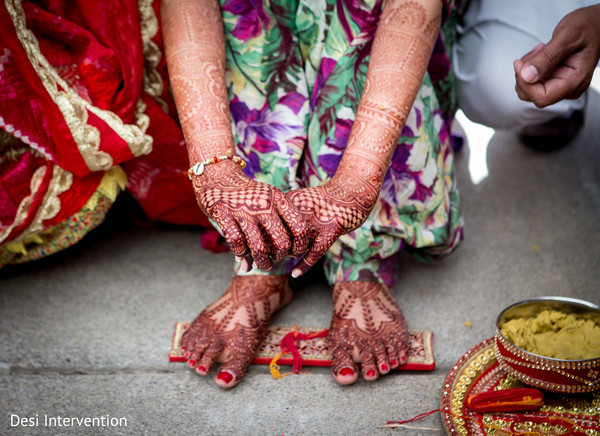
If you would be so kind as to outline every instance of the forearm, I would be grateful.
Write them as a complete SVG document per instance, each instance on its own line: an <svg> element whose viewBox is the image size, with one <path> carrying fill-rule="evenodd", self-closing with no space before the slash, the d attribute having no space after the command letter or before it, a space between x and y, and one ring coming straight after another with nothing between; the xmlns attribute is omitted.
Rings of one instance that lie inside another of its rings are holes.
<svg viewBox="0 0 600 436"><path fill-rule="evenodd" d="M170 81L182 128L187 145L191 163L202 162L216 155L222 155L229 151L235 151L231 129L225 73L225 46L223 26L219 4L216 0L162 0L161 9L163 35Z"/></svg>
<svg viewBox="0 0 600 436"><path fill-rule="evenodd" d="M378 194L404 124L409 114L421 84L440 27L442 7L441 0L424 0L420 1L390 0L386 4L381 16L373 45L365 86L350 136L348 145L335 176L340 180L345 180L349 177L361 179L370 189L375 198Z"/></svg>

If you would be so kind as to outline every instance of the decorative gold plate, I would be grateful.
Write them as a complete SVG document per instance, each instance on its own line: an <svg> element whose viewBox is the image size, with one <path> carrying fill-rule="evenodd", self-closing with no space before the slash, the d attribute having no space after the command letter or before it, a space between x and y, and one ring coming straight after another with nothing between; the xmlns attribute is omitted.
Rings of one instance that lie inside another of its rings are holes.
<svg viewBox="0 0 600 436"><path fill-rule="evenodd" d="M600 436L600 392L577 394L563 394L544 391L545 403L540 410L517 413L495 413L477 414L466 407L466 401L469 395L496 389L504 389L526 386L507 373L497 362L494 350L494 336L478 344L462 356L452 368L445 381L442 391L441 407L444 411L442 416L447 435L460 436L510 435L511 424L514 432L534 432L540 435L560 435L568 432L564 425L569 425L581 435Z"/></svg>

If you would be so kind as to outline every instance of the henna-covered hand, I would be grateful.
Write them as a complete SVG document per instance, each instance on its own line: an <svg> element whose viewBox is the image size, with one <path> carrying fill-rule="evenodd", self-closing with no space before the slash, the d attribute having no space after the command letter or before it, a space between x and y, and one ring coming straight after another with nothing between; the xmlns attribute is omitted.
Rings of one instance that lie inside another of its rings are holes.
<svg viewBox="0 0 600 436"><path fill-rule="evenodd" d="M218 224L233 253L237 256L246 257L249 269L253 259L259 269L269 270L274 262L282 261L288 254L298 257L306 251L309 241L307 224L288 198L278 189L270 185L251 180L243 174L238 165L230 161L226 161L206 167L205 173L192 179L198 202L204 213Z"/></svg>
<svg viewBox="0 0 600 436"><path fill-rule="evenodd" d="M171 85L192 165L205 161L212 157L234 152L234 143L231 128L227 86L225 78L226 65L224 33L219 2L215 0L162 0L161 5L164 41ZM238 165L230 160L206 166L203 174L192 179L198 202L205 214L217 223L234 254L245 257L247 269L251 269L252 259L260 269L270 269L273 261L281 261L287 254L298 255L305 251L308 243L307 227L301 217L281 191L269 185L253 181L244 175Z"/></svg>
<svg viewBox="0 0 600 436"><path fill-rule="evenodd" d="M304 273L314 265L340 236L354 230L364 223L377 199L379 192L375 182L365 184L364 173L378 173L370 167L375 164L365 161L357 165L349 165L348 172L338 172L335 177L322 186L290 191L286 195L301 214L308 225L311 242L306 253L294 269L292 274L295 278Z"/></svg>
<svg viewBox="0 0 600 436"><path fill-rule="evenodd" d="M366 81L346 149L334 177L323 186L294 191L287 194L303 216L310 228L312 242L308 251L292 273L295 278L309 269L340 236L357 228L365 221L375 204L404 123L409 114L421 84L440 27L442 3L438 0L389 0L384 7L372 47Z"/></svg>

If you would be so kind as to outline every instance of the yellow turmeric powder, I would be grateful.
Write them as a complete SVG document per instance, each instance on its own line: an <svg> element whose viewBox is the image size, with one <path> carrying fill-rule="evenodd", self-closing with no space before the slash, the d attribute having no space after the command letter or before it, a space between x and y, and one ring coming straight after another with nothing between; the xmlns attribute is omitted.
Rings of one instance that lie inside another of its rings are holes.
<svg viewBox="0 0 600 436"><path fill-rule="evenodd" d="M501 328L502 335L515 345L529 352L542 356L561 359L578 360L600 358L600 325L593 321L577 314L569 314L554 310L544 310L534 317L513 319L505 323Z"/></svg>

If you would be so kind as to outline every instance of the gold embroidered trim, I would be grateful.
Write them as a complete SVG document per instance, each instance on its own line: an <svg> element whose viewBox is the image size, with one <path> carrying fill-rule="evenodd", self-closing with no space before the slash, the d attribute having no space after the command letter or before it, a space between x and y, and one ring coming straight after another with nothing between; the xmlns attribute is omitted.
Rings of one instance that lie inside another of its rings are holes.
<svg viewBox="0 0 600 436"><path fill-rule="evenodd" d="M11 244L17 243L43 230L43 221L50 219L56 216L60 210L61 206L58 196L70 188L73 180L73 175L54 164L52 170L52 179L39 209L30 226L11 242ZM47 166L42 166L35 171L30 183L30 188L31 194L25 197L21 202L18 207L15 219L12 224L0 232L0 244L6 239L12 230L24 222L30 210L35 194L39 191L41 183L47 171Z"/></svg>
<svg viewBox="0 0 600 436"><path fill-rule="evenodd" d="M83 99L62 79L42 54L36 37L26 26L25 16L20 0L5 0L6 7L15 26L17 35L32 65L36 71L48 93L60 110L86 164L91 171L107 170L113 166L113 159L109 154L99 150L100 142L100 135L98 129L87 124L88 118L87 110L89 110L109 125L128 145L134 156L150 153L153 139L137 126L124 124L117 115L109 111L101 110Z"/></svg>
<svg viewBox="0 0 600 436"><path fill-rule="evenodd" d="M154 0L138 0L138 8L140 13L141 27L141 34L142 38L145 62L143 87L145 91L157 101L164 110L168 113L168 106L159 96L164 92L164 84L162 78L156 69L162 58L162 54L158 46L152 40L158 32L159 24L152 5Z"/></svg>
<svg viewBox="0 0 600 436"><path fill-rule="evenodd" d="M21 261L32 259L36 256L40 257L39 252L43 251L49 254L58 250L54 250L50 246L57 238L56 229L69 228L73 223L74 218L98 210L104 211L108 208L99 205L100 201L106 200L110 204L114 203L118 194L125 189L127 177L123 170L118 165L105 172L99 185L80 211L53 227L46 229L39 229L37 233L31 234L31 227L26 235L22 235L14 241L7 242L4 247L7 252L22 255ZM83 235L79 235L73 234L72 238L66 240L72 240L71 244L79 240ZM95 217L90 221L99 222L103 221L104 214L100 214L99 220ZM83 225L84 227L89 224L81 220L78 225ZM42 250L40 246L44 246L46 250ZM3 261L0 258L0 267ZM65 227L65 223L71 223ZM93 228L98 224L90 226ZM60 246L65 245L61 243Z"/></svg>
<svg viewBox="0 0 600 436"><path fill-rule="evenodd" d="M106 197L111 203L115 203L118 193L125 190L127 181L127 177L121 166L115 166L105 173L94 194L92 194L84 206L83 209L93 210L97 207L97 203L101 197Z"/></svg>
<svg viewBox="0 0 600 436"><path fill-rule="evenodd" d="M35 171L30 182L30 186L31 194L25 197L18 206L13 223L0 232L0 245L5 240L13 229L18 226L24 221L31 206L34 197L34 193L36 192L46 171L46 167L42 166Z"/></svg>
<svg viewBox="0 0 600 436"><path fill-rule="evenodd" d="M18 264L39 259L55 253L73 245L83 238L89 232L100 224L104 220L105 216L112 204L110 199L100 194L95 209L91 210L84 207L78 212L55 226L44 231L16 244L8 243L4 245L0 245L0 267L9 264Z"/></svg>

